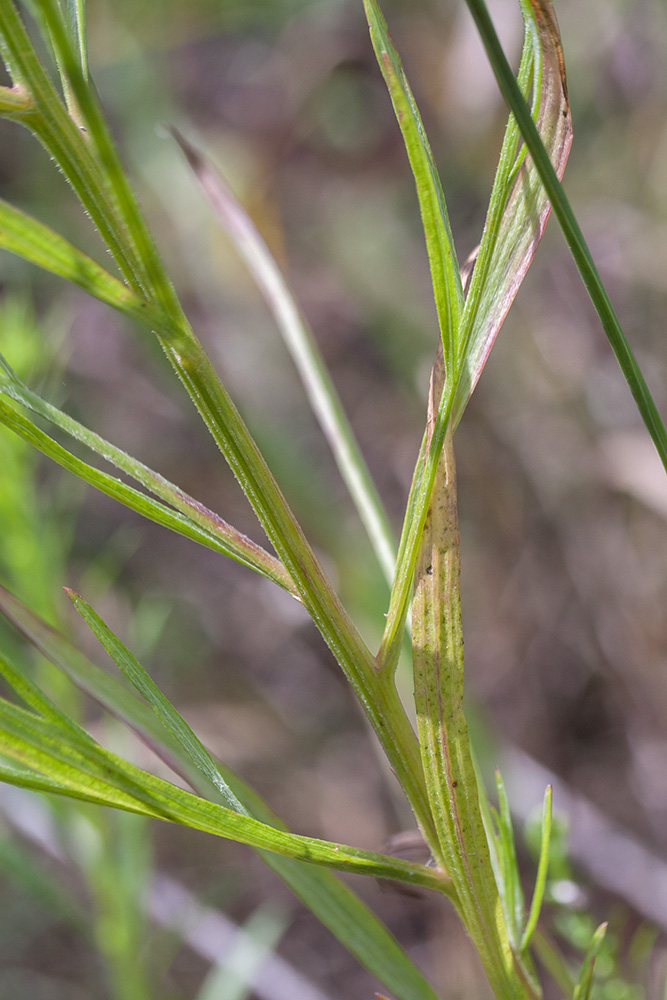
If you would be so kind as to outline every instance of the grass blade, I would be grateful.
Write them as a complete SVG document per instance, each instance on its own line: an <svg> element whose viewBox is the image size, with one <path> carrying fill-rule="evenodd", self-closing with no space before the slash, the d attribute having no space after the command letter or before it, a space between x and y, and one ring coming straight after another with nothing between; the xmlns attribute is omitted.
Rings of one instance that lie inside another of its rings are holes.
<svg viewBox="0 0 667 1000"><path fill-rule="evenodd" d="M523 953L529 946L537 925L545 893L549 863L549 855L552 814L552 788L549 784L545 791L543 807L541 842L536 882L528 918L521 941L520 952Z"/></svg>
<svg viewBox="0 0 667 1000"><path fill-rule="evenodd" d="M452 378L456 363L459 320L463 305L463 290L442 186L419 112L401 64L400 58L391 40L385 19L376 0L364 0L364 6L370 30L372 43L391 98L415 180L422 218L448 379Z"/></svg>
<svg viewBox="0 0 667 1000"><path fill-rule="evenodd" d="M428 840L434 836L428 808L416 741L397 693L378 678L375 660L337 596L231 398L187 322L135 202L95 98L83 79L74 55L70 52L67 65L73 92L84 117L87 137L81 150L81 134L62 107L11 1L0 0L0 45L14 81L26 88L33 102L24 119L58 163L103 236L129 284L154 304L154 315L162 319L153 328L169 360L246 495L308 611L360 699ZM50 0L37 0L49 30L65 53L69 45L60 16Z"/></svg>
<svg viewBox="0 0 667 1000"><path fill-rule="evenodd" d="M67 596L116 665L146 701L192 763L217 789L227 807L248 816L248 812L226 783L214 760L190 727L150 677L146 671L129 650L114 634L92 608L78 595L66 587Z"/></svg>
<svg viewBox="0 0 667 1000"><path fill-rule="evenodd" d="M393 581L396 556L395 540L380 498L311 330L297 305L284 277L270 251L254 224L221 175L206 158L172 127L171 132L184 154L218 219L244 260L271 310L303 384L310 405L330 446L339 470L360 516L389 586Z"/></svg>
<svg viewBox="0 0 667 1000"><path fill-rule="evenodd" d="M12 253L49 272L72 282L99 299L133 319L145 324L162 329L169 326L169 321L165 314L108 272L93 260L75 247L64 238L30 216L4 201L0 200L0 246Z"/></svg>
<svg viewBox="0 0 667 1000"><path fill-rule="evenodd" d="M496 782L499 804L498 826L500 837L501 870L503 874L501 896L506 923L513 948L520 951L521 928L524 915L524 901L516 853L515 841L509 802L500 772L496 770Z"/></svg>
<svg viewBox="0 0 667 1000"><path fill-rule="evenodd" d="M0 422L57 463L97 489L145 517L252 568L296 596L294 587L284 568L275 558L215 514L165 479L35 395L19 382L0 355L0 390L64 430L176 508L173 510L74 456L0 398Z"/></svg>
<svg viewBox="0 0 667 1000"><path fill-rule="evenodd" d="M501 91L517 122L583 281L640 413L663 464L667 470L667 431L600 277L583 234L533 121L528 107L515 80L490 17L484 0L465 0L474 19ZM547 30L552 30L554 17L548 0L530 0L535 16Z"/></svg>
<svg viewBox="0 0 667 1000"><path fill-rule="evenodd" d="M448 358L447 345L436 363L441 368L443 389L429 433L429 448L418 457L407 507L385 632L377 659L388 672L394 668L399 654L401 633L409 605L420 540L437 472L439 458L449 425L455 428L472 392L499 329L531 261L547 221L550 207L536 172L520 146L519 131L513 118L508 123L481 243L464 306L458 322L452 356ZM559 172L563 172L571 144L570 116L558 36L542 30L530 4L522 2L525 25L525 39L517 87L533 88L534 114Z"/></svg>
<svg viewBox="0 0 667 1000"><path fill-rule="evenodd" d="M594 933L585 957L579 977L573 993L573 1000L590 1000L594 979L594 973L596 960L607 930L608 924L605 922L600 925Z"/></svg>
<svg viewBox="0 0 667 1000"><path fill-rule="evenodd" d="M450 434L441 457L439 479L425 527L416 577L412 624L415 691L419 738L429 798L439 837L439 853L456 889L459 912L482 960L492 988L498 996L521 995L514 968L503 961L502 956L511 953L482 818L466 720L463 711L463 648L460 612L458 531L456 513L455 476ZM432 397L437 401L438 386L432 384Z"/></svg>
<svg viewBox="0 0 667 1000"><path fill-rule="evenodd" d="M79 735L69 728L25 711L0 698L0 753L12 758L61 784L66 795L71 789L77 797L180 824L257 848L274 852L309 863L379 878L391 878L443 892L449 891L449 880L435 869L377 853L289 833L201 798L130 764L91 740L87 734Z"/></svg>
<svg viewBox="0 0 667 1000"><path fill-rule="evenodd" d="M544 231L551 209L546 192L531 158L527 156L515 118L511 116L508 123L491 196L481 243L471 278L461 325L460 342L460 375L452 417L453 427L457 425L480 375L493 343L531 262ZM550 31L537 15L528 0L522 0L525 36L517 86L524 95L532 89L532 116L558 178L563 176L572 143L572 128L560 39L556 25L549 22Z"/></svg>
<svg viewBox="0 0 667 1000"><path fill-rule="evenodd" d="M402 1000L435 1000L435 995L422 975L384 926L357 896L330 872L277 854L260 852L263 859L359 961ZM117 679L109 676L89 661L59 633L45 624L15 598L0 588L0 609L42 653L108 710L127 723L202 794L215 800L217 791L188 760L152 711ZM287 831L287 827L255 792L224 765L219 765L220 772L237 797L251 814L265 823ZM63 785L24 769L0 769L0 778L27 788L64 793Z"/></svg>

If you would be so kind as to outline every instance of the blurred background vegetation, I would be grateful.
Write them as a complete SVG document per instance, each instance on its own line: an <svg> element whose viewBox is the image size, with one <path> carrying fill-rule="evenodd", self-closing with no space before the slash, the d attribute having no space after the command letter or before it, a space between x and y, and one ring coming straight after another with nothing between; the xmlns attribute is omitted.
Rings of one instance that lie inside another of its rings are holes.
<svg viewBox="0 0 667 1000"><path fill-rule="evenodd" d="M219 231L162 122L173 123L214 156L284 267L322 348L397 530L423 429L428 376L438 337L417 207L402 143L369 43L361 0L89 0L90 61L95 79L131 176L193 325L214 359L298 515L369 642L379 640L388 593L267 311L226 237ZM667 629L666 488L662 471L553 220L457 433L469 699L481 755L494 763L521 749L525 767L537 761L658 857L667 858ZM64 583L79 590L131 646L213 751L248 778L297 831L377 849L410 821L333 660L297 605L258 576L139 519L48 466L0 431L0 575L12 589L92 648L59 595ZM274 949L303 977L290 991L293 999L372 996L375 984L247 849L180 830L58 805L21 820L26 805L1 792L0 998L222 998L245 995L221 944L222 980L212 978L201 928L161 929L142 915L141 895L152 871L166 874L235 924L250 920L257 948ZM667 8L657 0L558 0L576 136L565 185L662 414L667 414L667 185ZM258 538L250 509L152 342L102 305L3 254L0 349L30 385ZM439 161L460 258L477 245L506 117L462 0L387 0L384 7ZM649 916L667 929L667 887L660 917L659 860L644 884L625 856L573 830L573 868L559 872L570 910L550 909L574 947L589 908L600 920L612 912L612 942L600 997L663 996L664 952L644 923ZM477 961L444 904L385 893L362 880L355 885L422 965L446 999L487 996ZM0 121L1 193L100 258L97 241L62 179L27 132ZM506 46L516 56L522 40L518 3L490 4ZM40 842L35 823L56 823Z"/></svg>

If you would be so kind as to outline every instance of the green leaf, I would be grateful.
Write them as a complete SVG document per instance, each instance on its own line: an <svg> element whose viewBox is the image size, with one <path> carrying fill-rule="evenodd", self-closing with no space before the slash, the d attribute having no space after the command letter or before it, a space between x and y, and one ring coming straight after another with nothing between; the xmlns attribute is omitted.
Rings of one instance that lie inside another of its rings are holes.
<svg viewBox="0 0 667 1000"><path fill-rule="evenodd" d="M126 646L119 640L92 608L78 595L66 587L66 592L72 603L117 666L147 702L192 763L217 790L222 800L227 807L242 814L250 815L228 786L214 760L193 731Z"/></svg>
<svg viewBox="0 0 667 1000"><path fill-rule="evenodd" d="M376 0L364 0L364 6L371 34L371 40L391 98L415 180L422 218L443 347L448 385L454 376L457 359L458 329L463 303L463 289L442 186L419 112L401 64L400 58L391 40L385 19Z"/></svg>
<svg viewBox="0 0 667 1000"><path fill-rule="evenodd" d="M412 621L415 700L420 745L430 804L438 835L438 860L443 863L455 887L458 911L480 955L493 990L499 996L530 996L520 980L528 980L525 971L521 974L518 965L508 959L512 952L494 874L480 805L467 725L463 709L463 643L460 610L460 563L454 458L450 433L440 459L438 480L426 521L416 576ZM431 388L430 414L434 413L442 383L435 368Z"/></svg>
<svg viewBox="0 0 667 1000"><path fill-rule="evenodd" d="M607 930L608 924L605 922L598 927L593 935L591 942L587 951L573 995L573 1000L590 1000L594 979L594 973L596 960Z"/></svg>
<svg viewBox="0 0 667 1000"><path fill-rule="evenodd" d="M455 428L469 399L499 329L531 261L546 224L550 208L537 172L521 147L518 127L511 117L507 127L490 202L483 237L456 332L454 357L448 357L447 346L436 362L443 388L431 422L428 436L417 461L406 512L386 626L378 658L387 671L393 670L399 655L401 635L407 613L420 540L437 472L438 461L448 427ZM527 89L532 85L534 111L541 133L561 175L571 146L571 126L559 35L542 29L542 23L526 0L521 0L526 32L519 76L521 86Z"/></svg>
<svg viewBox="0 0 667 1000"><path fill-rule="evenodd" d="M465 0L474 19L501 91L516 120L579 271L643 420L651 436L663 464L667 470L667 431L600 277L583 234L516 81L499 41L484 0ZM552 7L548 0L530 0L535 19L541 31L552 38L557 38L557 27Z"/></svg>
<svg viewBox="0 0 667 1000"><path fill-rule="evenodd" d="M545 893L549 863L549 855L551 832L552 810L552 789L550 785L546 787L543 806L541 841L539 860L534 892L528 919L521 941L520 952L523 953L528 947L537 925Z"/></svg>
<svg viewBox="0 0 667 1000"><path fill-rule="evenodd" d="M379 563L390 586L393 580L396 557L394 536L381 500L313 335L269 249L251 219L220 174L207 159L172 127L171 132L183 151L216 216L244 260L271 310L302 381L310 405L330 446L340 472L365 527Z"/></svg>
<svg viewBox="0 0 667 1000"><path fill-rule="evenodd" d="M481 242L472 273L461 323L460 340L460 374L451 421L456 427L483 368L496 336L528 269L544 231L551 208L537 169L526 152L515 118L511 116L507 126ZM572 125L559 35L554 21L549 31L528 0L521 0L525 37L517 85L524 95L532 88L532 115L551 162L559 178L563 175L572 143Z"/></svg>
<svg viewBox="0 0 667 1000"><path fill-rule="evenodd" d="M163 312L155 307L54 231L25 213L4 201L0 200L0 246L49 272L72 282L99 299L133 319L147 325L163 329L170 324Z"/></svg>
<svg viewBox="0 0 667 1000"><path fill-rule="evenodd" d="M377 853L289 833L199 797L136 767L95 743L87 734L78 734L69 727L26 711L0 698L0 752L61 784L63 793L180 824L260 849L271 851L309 863L379 878L391 878L444 892L449 889L448 880L435 869Z"/></svg>
<svg viewBox="0 0 667 1000"><path fill-rule="evenodd" d="M502 878L501 900L512 947L520 951L521 930L524 916L524 901L516 852L515 841L509 802L500 772L496 770L496 783L499 805L498 826L500 837L500 851Z"/></svg>
<svg viewBox="0 0 667 1000"><path fill-rule="evenodd" d="M269 852L260 852L263 859L357 959L402 1000L435 1000L435 995L425 979L384 926L356 895L329 871ZM217 791L190 762L151 710L121 683L90 662L59 633L48 626L11 595L0 588L0 609L30 640L41 652L112 713L129 724L179 773L184 775L202 795L215 796ZM251 814L265 823L286 830L286 826L251 788L239 779L229 768L219 765L224 779ZM28 770L3 766L0 770L0 779L28 788L62 794L65 790L62 784ZM70 789L68 795L76 794Z"/></svg>
<svg viewBox="0 0 667 1000"><path fill-rule="evenodd" d="M141 282L136 280L132 246L128 244L128 228L118 209L118 203L109 180L111 161L106 162L96 155L90 141L92 135L68 114L38 56L14 5L10 0L0 0L0 52L16 89L25 96L25 107L3 108L4 115L25 125L34 133L60 168L87 211L124 275L137 291L142 288ZM72 52L58 10L39 0L35 0L36 12L45 29L46 40L54 47L59 44L65 34L64 47ZM71 58L76 67L76 57L72 54Z"/></svg>
<svg viewBox="0 0 667 1000"><path fill-rule="evenodd" d="M169 734L150 709L124 683L109 675L93 664L61 633L47 624L7 590L0 586L0 611L29 641L34 647L56 666L82 690L114 715L132 726L140 736L162 756L166 763L189 781L190 776L178 757L178 753Z"/></svg>
<svg viewBox="0 0 667 1000"><path fill-rule="evenodd" d="M0 45L13 79L28 90L34 104L24 119L56 160L94 221L130 285L153 304L154 328L162 347L241 486L308 611L360 699L405 792L427 839L433 837L416 742L398 695L377 674L375 659L342 605L233 402L185 318L131 193L95 98L83 79L73 53L67 56L68 77L88 133L82 149L81 132L66 115L10 0L0 0ZM51 0L37 0L51 34L64 53L69 45L59 13ZM137 304L130 298L128 309Z"/></svg>
<svg viewBox="0 0 667 1000"><path fill-rule="evenodd" d="M83 77L87 80L88 76L88 68L85 19L85 0L65 0L66 8L66 20L70 35L74 42L74 46L78 52L80 69Z"/></svg>
<svg viewBox="0 0 667 1000"><path fill-rule="evenodd" d="M34 394L21 383L0 354L0 391L58 427L133 478L151 492L176 508L176 512L109 475L84 462L65 449L34 424L0 399L0 422L62 466L102 492L151 520L194 540L255 570L296 596L293 584L278 560L210 510L164 478Z"/></svg>

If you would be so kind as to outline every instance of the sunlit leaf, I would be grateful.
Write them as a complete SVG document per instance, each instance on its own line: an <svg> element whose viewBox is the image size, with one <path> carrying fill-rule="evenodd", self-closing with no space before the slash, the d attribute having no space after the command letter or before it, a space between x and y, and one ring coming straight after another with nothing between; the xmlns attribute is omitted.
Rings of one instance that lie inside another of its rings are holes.
<svg viewBox="0 0 667 1000"><path fill-rule="evenodd" d="M377 853L289 833L199 797L136 767L92 741L87 734L79 734L58 722L38 716L0 699L0 753L59 783L66 794L159 819L167 820L260 849L274 852L305 862L340 870L382 878L391 878L441 891L448 889L448 881L435 869Z"/></svg>
<svg viewBox="0 0 667 1000"><path fill-rule="evenodd" d="M445 199L440 179L417 106L402 66L400 58L390 38L386 22L377 0L363 0L371 35L371 40L391 98L415 180L422 218L448 379L452 376L456 360L459 322L463 304L463 291Z"/></svg>
<svg viewBox="0 0 667 1000"><path fill-rule="evenodd" d="M667 469L667 430L607 293L578 222L516 82L491 20L484 0L465 0L475 21L500 88L509 106L517 118L522 134L537 168L574 260L643 420L651 436L665 469ZM537 19L548 32L553 26L553 12L548 0L530 0Z"/></svg>

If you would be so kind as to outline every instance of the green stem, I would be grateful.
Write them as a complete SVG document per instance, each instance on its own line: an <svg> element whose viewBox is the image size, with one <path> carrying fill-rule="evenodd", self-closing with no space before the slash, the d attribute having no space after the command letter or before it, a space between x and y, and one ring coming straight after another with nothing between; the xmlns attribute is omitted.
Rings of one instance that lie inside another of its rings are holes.
<svg viewBox="0 0 667 1000"><path fill-rule="evenodd" d="M480 806L466 720L463 711L463 642L460 605L460 560L454 459L451 432L446 439L438 470L438 476L426 522L416 572L413 611L413 647L418 728L429 798L438 833L440 852L455 888L457 909L482 959L489 981L497 997L509 1000L538 1000L540 989L512 951L493 871Z"/></svg>

